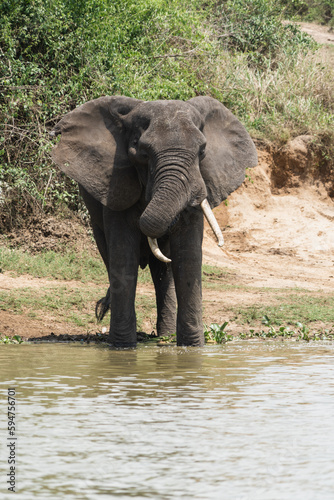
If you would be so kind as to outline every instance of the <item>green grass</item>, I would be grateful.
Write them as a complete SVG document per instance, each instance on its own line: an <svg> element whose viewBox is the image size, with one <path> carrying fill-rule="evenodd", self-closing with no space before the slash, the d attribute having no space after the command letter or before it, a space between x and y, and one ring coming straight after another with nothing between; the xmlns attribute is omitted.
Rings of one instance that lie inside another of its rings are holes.
<svg viewBox="0 0 334 500"><path fill-rule="evenodd" d="M334 5L332 0L281 0L280 2L286 16L292 19L296 19L304 21L311 21L332 26L334 26Z"/></svg>
<svg viewBox="0 0 334 500"><path fill-rule="evenodd" d="M28 274L36 278L58 279L68 281L74 280L84 283L91 283L108 285L108 276L103 261L99 256L95 257L86 253L79 253L74 250L66 251L62 253L49 251L33 254L18 248L10 249L3 246L0 250L0 267L1 271L10 271L16 275ZM140 268L138 280L141 283L148 283L152 281L148 267L143 270Z"/></svg>
<svg viewBox="0 0 334 500"><path fill-rule="evenodd" d="M151 331L146 330L146 333L150 334L152 330L156 330L156 302L155 297L145 295L141 295L137 293L136 300L136 308L137 330L141 331L145 330L144 325L145 322L149 322Z"/></svg>
<svg viewBox="0 0 334 500"><path fill-rule="evenodd" d="M102 259L85 253L79 253L72 250L61 253L52 251L48 251L39 253L31 253L18 248L11 249L3 246L0 250L0 271L11 271L17 275L28 274L36 278L41 278L56 279L68 281L74 280L84 283L88 282L107 285L108 281L106 270ZM209 285L210 283L214 284L218 279L229 276L229 271L211 266L203 265L203 282ZM148 266L144 269L139 269L138 282L143 284L152 283L150 272Z"/></svg>
<svg viewBox="0 0 334 500"><path fill-rule="evenodd" d="M9 311L14 314L21 315L26 315L30 318L37 320L42 320L46 317L57 323L61 322L80 327L87 330L97 328L97 323L95 317L95 302L104 295L106 290L105 287L95 285L87 287L83 284L77 288L64 285L57 287L49 287L45 286L37 289L30 287L15 289L8 291L0 291L0 310ZM156 311L155 298L150 296L137 294L136 302L137 320L137 327L139 331L143 328L144 321L151 320L152 328L155 329L156 315ZM108 313L99 325L99 329L104 326L108 327L110 317ZM24 335L24 323L22 329Z"/></svg>
<svg viewBox="0 0 334 500"><path fill-rule="evenodd" d="M45 313L53 315L57 319L88 328L95 324L94 310L96 301L105 295L108 284L104 266L100 258L72 252L61 254L53 252L34 254L17 249L0 248L0 261L2 271L11 272L17 276L28 274L36 278L46 278L77 282L75 286L62 283L58 286L44 286L40 289L30 288L0 292L0 309L9 310L16 314L26 314L32 318L41 319ZM269 317L272 325L295 325L297 321L307 325L317 322L334 325L334 299L332 294L293 289L283 294L281 290L265 289L268 295L268 302L264 301L247 307L236 306L227 310L222 302L219 315L226 314L228 318L240 324L258 325L264 316ZM236 284L231 271L211 266L203 265L203 288L214 290L247 290L254 291L254 288ZM144 321L149 320L154 328L156 314L155 297L137 294L136 304L139 330L143 328ZM139 271L138 282L142 284L152 283L148 267Z"/></svg>
<svg viewBox="0 0 334 500"><path fill-rule="evenodd" d="M268 64L262 70L248 65L247 54L238 54L233 57L222 54L220 63L217 65L216 82L217 95L223 95L225 102L243 122L253 137L270 141L282 143L298 135L309 134L317 136L327 135L333 143L334 107L334 73L332 65L326 64L320 54L316 53L306 57L302 54L298 54L293 58L286 58L283 54L276 59L275 65Z"/></svg>
<svg viewBox="0 0 334 500"><path fill-rule="evenodd" d="M94 312L95 304L96 300L104 295L105 289L101 287L88 288L83 286L77 289L70 288L66 286L58 287L42 287L37 289L28 287L19 290L4 291L0 292L0 309L9 311L15 314L27 314L34 319L41 320L44 316L53 317L54 321L59 322L63 321L77 326L89 328L96 323Z"/></svg>
<svg viewBox="0 0 334 500"><path fill-rule="evenodd" d="M310 328L300 322L295 323L294 328L281 324L276 327L270 324L270 321L268 317L264 317L262 323L266 325L268 328L254 329L250 329L247 331L241 332L235 335L229 333L228 326L228 322L225 322L221 325L214 323L205 326L204 334L206 343L222 344L234 340L248 340L252 339L271 340L275 339L282 340L286 340L293 339L297 341L302 340L308 342L311 340L327 340L334 341L334 325L330 328L314 331L310 331Z"/></svg>
<svg viewBox="0 0 334 500"><path fill-rule="evenodd" d="M297 321L305 324L309 324L317 321L334 324L334 298L332 294L316 293L313 292L305 293L305 291L298 294L292 293L280 294L275 297L276 304L266 305L266 303L243 308L239 307L233 308L235 319L239 322L252 325L261 320L266 316L270 319L272 324L279 325L283 324L295 325Z"/></svg>
<svg viewBox="0 0 334 500"><path fill-rule="evenodd" d="M0 336L0 344L20 344L24 342L21 337L22 336L16 335L15 335L12 337L10 337L6 335L2 336Z"/></svg>
<svg viewBox="0 0 334 500"><path fill-rule="evenodd" d="M106 270L102 260L84 253L80 255L73 250L62 253L51 251L33 254L29 252L18 249L10 249L4 247L0 249L0 266L3 271L13 271L16 275L28 274L37 278L44 278L64 280L77 280L84 283L88 282L92 282L100 284L105 283L106 285L108 280Z"/></svg>

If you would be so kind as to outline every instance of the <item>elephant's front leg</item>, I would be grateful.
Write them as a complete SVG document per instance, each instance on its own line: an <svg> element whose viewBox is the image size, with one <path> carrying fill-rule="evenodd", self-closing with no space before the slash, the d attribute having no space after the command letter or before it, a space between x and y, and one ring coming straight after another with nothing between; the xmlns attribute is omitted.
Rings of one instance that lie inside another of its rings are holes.
<svg viewBox="0 0 334 500"><path fill-rule="evenodd" d="M157 322L156 326L158 336L170 335L176 333L176 307L177 309L174 281L171 266L158 260L151 253L149 260L149 265L156 292L157 316ZM164 255L169 255L169 241L164 242L160 241L159 246Z"/></svg>
<svg viewBox="0 0 334 500"><path fill-rule="evenodd" d="M170 239L172 266L175 284L178 305L177 322L177 345L183 345L202 346L204 343L203 322L202 317L202 282L201 277L202 255L203 225L203 212L197 209L189 209L182 213L178 226L171 235Z"/></svg>
<svg viewBox="0 0 334 500"><path fill-rule="evenodd" d="M136 329L135 298L140 252L140 232L132 220L130 210L117 212L104 207L104 227L108 250L110 291L110 305L111 313L109 334L111 343L116 347L135 347L137 338Z"/></svg>

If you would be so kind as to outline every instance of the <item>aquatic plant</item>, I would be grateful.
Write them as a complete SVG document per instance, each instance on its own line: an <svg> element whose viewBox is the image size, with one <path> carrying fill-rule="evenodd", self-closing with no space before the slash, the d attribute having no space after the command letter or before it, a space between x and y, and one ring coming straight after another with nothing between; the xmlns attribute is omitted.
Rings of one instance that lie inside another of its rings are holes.
<svg viewBox="0 0 334 500"><path fill-rule="evenodd" d="M0 344L20 344L24 342L20 336L19 335L15 335L12 337L6 336L8 335L2 335L4 336L0 337Z"/></svg>
<svg viewBox="0 0 334 500"><path fill-rule="evenodd" d="M233 340L233 335L227 333L226 328L228 324L228 322L227 321L220 325L217 323L211 323L210 326L205 325L204 336L205 334L205 339L206 343L214 342L218 344L225 343L225 342Z"/></svg>

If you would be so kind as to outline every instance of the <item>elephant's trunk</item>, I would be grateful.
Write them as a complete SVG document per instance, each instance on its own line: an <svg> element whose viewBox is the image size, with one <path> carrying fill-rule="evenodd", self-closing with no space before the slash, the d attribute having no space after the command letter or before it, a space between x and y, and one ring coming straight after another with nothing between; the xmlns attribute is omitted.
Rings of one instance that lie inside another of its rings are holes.
<svg viewBox="0 0 334 500"><path fill-rule="evenodd" d="M194 158L185 152L175 152L167 159L156 157L156 168L151 200L140 218L140 228L144 234L152 238L158 238L164 235L175 219L184 209L189 203L191 199L191 189L189 175L189 166Z"/></svg>
<svg viewBox="0 0 334 500"><path fill-rule="evenodd" d="M140 219L140 228L143 233L152 238L158 238L164 235L168 230L174 220L177 216L186 206L188 201L186 196L180 190L175 183L171 182L170 184L166 183L162 184L161 188L156 191L152 199L146 208Z"/></svg>
<svg viewBox="0 0 334 500"><path fill-rule="evenodd" d="M201 203L201 207L205 216L213 231L216 237L218 242L218 246L220 247L224 245L224 239L221 230L215 217L212 211L207 199L204 199ZM171 261L170 259L163 255L159 248L158 243L156 238L152 239L153 238L149 237L148 238L149 245L152 251L156 258L165 263L170 263Z"/></svg>

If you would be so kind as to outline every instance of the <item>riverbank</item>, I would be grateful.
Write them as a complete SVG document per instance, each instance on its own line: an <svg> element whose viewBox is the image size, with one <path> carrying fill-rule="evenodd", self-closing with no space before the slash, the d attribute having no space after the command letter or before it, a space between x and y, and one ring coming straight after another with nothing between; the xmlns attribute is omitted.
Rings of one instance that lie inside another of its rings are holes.
<svg viewBox="0 0 334 500"><path fill-rule="evenodd" d="M259 149L259 165L248 172L246 182L214 211L224 233L225 245L222 250L218 248L209 228L206 226L203 247L203 289L204 321L206 325L228 323L223 334L240 337L253 335L275 337L272 329L289 328L296 339L303 328L309 338L334 334L334 239L332 228L334 217L334 204L331 195L332 186L330 177L320 179L316 171L305 167L309 157L308 140L301 139L285 148L284 163L280 154ZM95 302L105 294L107 287L107 276L88 227L71 215L61 220L50 217L43 220L32 221L30 227L2 237L0 287L2 305L0 309L0 334L10 336L19 335L24 339L63 335L100 335L108 326L108 317L98 326L94 316ZM138 330L150 334L155 331L156 318L154 289L148 271L140 271L137 295L137 310ZM276 169L281 164L285 165L284 184Z"/></svg>

